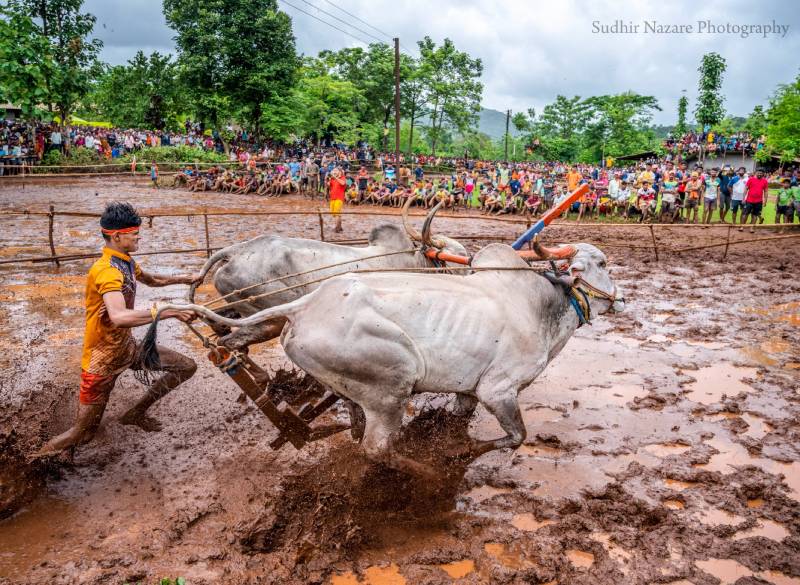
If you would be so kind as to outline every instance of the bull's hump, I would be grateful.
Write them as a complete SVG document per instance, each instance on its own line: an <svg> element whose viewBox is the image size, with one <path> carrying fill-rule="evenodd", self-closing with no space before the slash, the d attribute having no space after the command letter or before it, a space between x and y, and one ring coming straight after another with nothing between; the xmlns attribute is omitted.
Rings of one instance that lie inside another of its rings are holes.
<svg viewBox="0 0 800 585"><path fill-rule="evenodd" d="M472 261L472 267L516 267L525 268L528 266L526 262L520 258L514 249L505 244L494 243L488 245L475 254Z"/></svg>

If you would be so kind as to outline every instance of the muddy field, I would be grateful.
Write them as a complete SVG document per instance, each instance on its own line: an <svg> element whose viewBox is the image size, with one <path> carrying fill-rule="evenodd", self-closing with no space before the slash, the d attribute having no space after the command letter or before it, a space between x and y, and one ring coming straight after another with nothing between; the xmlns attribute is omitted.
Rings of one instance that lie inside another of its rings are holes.
<svg viewBox="0 0 800 585"><path fill-rule="evenodd" d="M601 317L579 331L537 381L520 396L529 437L519 450L490 453L473 461L439 459L441 482L417 481L365 461L346 432L303 448L268 449L278 432L208 360L197 339L173 320L160 327L161 342L191 355L200 366L196 375L152 409L165 429L151 434L115 420L144 390L129 372L120 378L97 439L78 450L74 465L27 466L24 456L70 425L75 411L82 329L82 294L88 260L62 265L0 266L0 517L0 583L157 583L160 578L184 577L189 584L234 583L369 585L477 583L739 585L800 584L800 239L732 247L724 263L720 248L653 259L651 250L618 248L619 243L651 244L649 232L635 228L604 232L560 224L546 230L547 241L591 241L608 252L614 278L626 290L626 313ZM109 199L131 200L144 212L250 209L316 210L319 203L151 190L139 183L101 179L19 186L0 185L0 209L99 211ZM466 432L477 438L496 438L500 426L480 407L467 428L425 395L407 407L406 448L440 456ZM314 216L211 219L210 232L214 247L268 232L319 237L318 219ZM47 254L47 221L39 217L0 218L0 258ZM142 250L205 247L202 222L176 216L143 228ZM58 219L54 230L59 253L94 251L101 245L94 219ZM435 228L448 235L515 236L522 228L511 224L442 219ZM204 254L147 257L142 264L154 272L194 272L203 264ZM721 238L722 229L658 231L659 244L676 248ZM139 287L139 306L184 296L185 287ZM279 344L255 350L253 359L276 370L288 366ZM344 237L361 238L381 219L347 217Z"/></svg>

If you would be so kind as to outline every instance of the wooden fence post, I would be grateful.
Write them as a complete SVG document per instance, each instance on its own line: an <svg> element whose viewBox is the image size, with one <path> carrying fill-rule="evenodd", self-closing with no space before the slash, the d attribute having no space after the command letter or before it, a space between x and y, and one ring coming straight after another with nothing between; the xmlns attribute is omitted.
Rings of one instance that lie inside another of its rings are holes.
<svg viewBox="0 0 800 585"><path fill-rule="evenodd" d="M653 248L655 256L656 261L659 261L659 257L657 243L654 231L654 227L652 224L649 226L653 243Z"/></svg>
<svg viewBox="0 0 800 585"><path fill-rule="evenodd" d="M208 217L207 212L207 208L204 207L204 214L203 212L204 222L205 239L206 247L207 257L210 258L212 254L209 232Z"/></svg>
<svg viewBox="0 0 800 585"><path fill-rule="evenodd" d="M324 242L325 241L324 228L324 223L323 219L322 210L318 208L318 216L319 224L320 236L320 240Z"/></svg>
<svg viewBox="0 0 800 585"><path fill-rule="evenodd" d="M53 257L53 261L57 267L61 265L57 257L56 251L54 243L54 206L50 204L48 218L49 222L48 235L49 245L51 252L51 256Z"/></svg>
<svg viewBox="0 0 800 585"><path fill-rule="evenodd" d="M733 226L729 224L727 231L726 245L725 246L723 257L722 259L725 260L727 256L730 243L732 230Z"/></svg>
<svg viewBox="0 0 800 585"><path fill-rule="evenodd" d="M526 231L530 229L532 225L530 214L526 212ZM527 242L529 251L530 250L532 250L532 239Z"/></svg>

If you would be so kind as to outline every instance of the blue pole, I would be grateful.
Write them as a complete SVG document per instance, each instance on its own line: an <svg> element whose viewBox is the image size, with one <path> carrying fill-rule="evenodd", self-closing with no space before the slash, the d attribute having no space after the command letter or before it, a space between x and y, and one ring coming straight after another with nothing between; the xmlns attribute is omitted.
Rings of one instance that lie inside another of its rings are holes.
<svg viewBox="0 0 800 585"><path fill-rule="evenodd" d="M522 246L532 240L535 235L539 233L557 217L558 217L577 200L590 190L588 184L583 184L570 194L565 200L549 211L539 220L534 225L529 228L512 244L512 248L516 250L521 250Z"/></svg>

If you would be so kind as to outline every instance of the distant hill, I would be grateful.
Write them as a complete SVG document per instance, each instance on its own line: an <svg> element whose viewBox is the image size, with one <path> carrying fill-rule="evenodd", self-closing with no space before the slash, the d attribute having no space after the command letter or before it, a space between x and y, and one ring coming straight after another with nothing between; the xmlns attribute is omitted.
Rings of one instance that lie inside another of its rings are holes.
<svg viewBox="0 0 800 585"><path fill-rule="evenodd" d="M479 114L479 121L478 128L479 132L484 133L496 140L503 137L505 133L506 113L492 109L482 109ZM509 123L509 132L513 137L519 134L514 127L513 123Z"/></svg>

